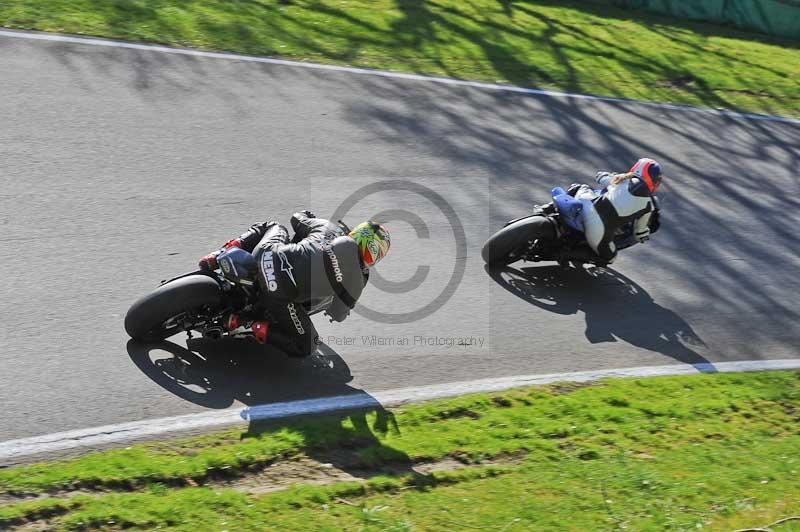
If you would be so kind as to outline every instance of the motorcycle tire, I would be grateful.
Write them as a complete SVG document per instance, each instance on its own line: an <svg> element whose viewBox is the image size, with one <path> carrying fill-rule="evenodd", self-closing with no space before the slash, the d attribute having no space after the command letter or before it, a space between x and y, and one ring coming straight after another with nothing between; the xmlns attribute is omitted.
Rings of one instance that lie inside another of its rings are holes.
<svg viewBox="0 0 800 532"><path fill-rule="evenodd" d="M552 223L544 216L534 215L516 221L502 228L488 239L482 249L482 257L485 263L490 266L504 266L519 260L524 257L516 254L529 243L536 239L556 239L555 229Z"/></svg>
<svg viewBox="0 0 800 532"><path fill-rule="evenodd" d="M132 339L143 341L151 341L162 340L183 331L182 327L175 325L169 326L169 321L185 313L199 310L207 306L216 307L221 306L221 290L219 284L211 277L204 275L189 275L163 284L149 294L136 301L127 312L124 324L126 331Z"/></svg>

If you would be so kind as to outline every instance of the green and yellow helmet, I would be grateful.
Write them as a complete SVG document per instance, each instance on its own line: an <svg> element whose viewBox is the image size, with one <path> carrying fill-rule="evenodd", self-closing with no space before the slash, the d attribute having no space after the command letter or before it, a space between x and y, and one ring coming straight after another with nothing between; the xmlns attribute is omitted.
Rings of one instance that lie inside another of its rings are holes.
<svg viewBox="0 0 800 532"><path fill-rule="evenodd" d="M358 245L360 254L362 261L366 267L371 267L378 263L388 252L390 245L390 237L388 231L380 224L373 221L367 221L358 225L350 231L349 236L354 239Z"/></svg>

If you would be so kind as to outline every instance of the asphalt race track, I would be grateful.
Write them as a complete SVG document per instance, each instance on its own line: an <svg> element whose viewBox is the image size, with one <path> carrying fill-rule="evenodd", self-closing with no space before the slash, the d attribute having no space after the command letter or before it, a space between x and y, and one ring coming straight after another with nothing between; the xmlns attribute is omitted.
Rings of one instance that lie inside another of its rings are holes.
<svg viewBox="0 0 800 532"><path fill-rule="evenodd" d="M114 48L0 37L0 241L3 247L2 317L0 323L0 441L60 431L241 405L492 377L678 363L703 364L724 361L795 358L800 344L800 236L800 125L641 105L545 96L295 67ZM274 218L286 223L291 212L305 207L327 217L360 190L344 220L353 223L380 213L392 228L393 248L354 315L341 325L315 319L323 341L322 354L300 362L244 342L192 341L187 352L185 335L155 347L129 343L121 322L129 305L163 279L193 269L197 259L256 221ZM564 271L547 264L521 264L502 272L485 272L480 256L481 243L506 220L524 214L554 186L591 179L597 169L622 170L643 154L661 160L666 172L663 226L650 243L625 251L610 270Z"/></svg>

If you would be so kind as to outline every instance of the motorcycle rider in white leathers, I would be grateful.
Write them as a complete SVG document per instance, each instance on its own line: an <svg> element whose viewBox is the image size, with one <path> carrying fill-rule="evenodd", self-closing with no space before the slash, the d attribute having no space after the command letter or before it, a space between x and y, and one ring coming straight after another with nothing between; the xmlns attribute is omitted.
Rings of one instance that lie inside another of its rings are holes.
<svg viewBox="0 0 800 532"><path fill-rule="evenodd" d="M581 216L587 243L596 256L586 256L588 250L575 249L561 259L565 260L586 259L599 257L603 263L611 263L616 256L617 248L614 241L617 230L630 221L634 222L633 233L623 247L648 240L651 232L651 218L656 208L654 195L660 185L662 176L661 165L653 159L643 158L637 161L627 173L618 174L607 172L598 172L596 180L603 188L600 195L588 185L570 186L570 191L582 204Z"/></svg>

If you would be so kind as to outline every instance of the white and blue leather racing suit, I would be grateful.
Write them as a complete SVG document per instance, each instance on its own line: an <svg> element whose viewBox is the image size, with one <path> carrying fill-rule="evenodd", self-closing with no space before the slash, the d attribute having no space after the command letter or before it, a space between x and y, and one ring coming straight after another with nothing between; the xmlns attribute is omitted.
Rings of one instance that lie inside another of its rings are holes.
<svg viewBox="0 0 800 532"><path fill-rule="evenodd" d="M604 261L610 263L615 258L617 249L613 240L618 230L628 221L633 221L633 237L636 242L643 242L650 237L650 220L655 207L654 200L644 182L635 177L624 181L619 184L610 184L614 174L609 172L599 172L596 177L596 181L603 188L600 194L587 185L581 185L573 196L583 204L581 213L586 240L593 251Z"/></svg>

